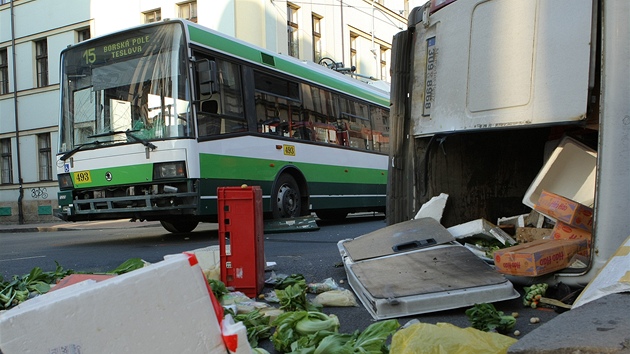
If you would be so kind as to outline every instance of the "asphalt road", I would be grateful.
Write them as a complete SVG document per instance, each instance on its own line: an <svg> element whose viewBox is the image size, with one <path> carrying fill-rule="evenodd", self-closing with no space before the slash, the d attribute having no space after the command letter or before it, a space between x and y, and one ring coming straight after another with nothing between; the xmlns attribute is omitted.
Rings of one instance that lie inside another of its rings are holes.
<svg viewBox="0 0 630 354"><path fill-rule="evenodd" d="M26 274L35 266L41 267L44 271L53 270L57 261L62 267L87 272L104 272L112 270L129 258L141 258L148 262L159 262L164 256L218 244L216 225L201 224L195 232L184 234L171 234L155 224L144 227L134 222L133 227L46 232L0 233L0 275L6 279L16 274ZM346 276L337 247L337 242L343 239L354 238L386 226L383 216L360 216L349 218L342 222L318 222L320 230L304 232L265 234L264 253L267 262L276 262L272 270L278 274L302 274L310 282L319 282L332 277L339 285L349 287L346 282ZM523 308L520 298L493 304L507 314L519 312L515 329L524 335L557 315L553 310ZM337 314L341 323L340 332L348 333L364 329L374 321L363 305L356 307L343 307L325 308L324 312ZM415 319L428 323L445 322L467 328L470 324L464 313L465 308L446 311L398 318L401 325ZM260 346L274 353L270 341L263 341ZM529 317L539 317L542 321L538 324L530 324ZM265 287L264 293L272 291L272 287ZM271 271L266 271L265 278L271 276ZM522 286L514 285L517 290L522 291Z"/></svg>

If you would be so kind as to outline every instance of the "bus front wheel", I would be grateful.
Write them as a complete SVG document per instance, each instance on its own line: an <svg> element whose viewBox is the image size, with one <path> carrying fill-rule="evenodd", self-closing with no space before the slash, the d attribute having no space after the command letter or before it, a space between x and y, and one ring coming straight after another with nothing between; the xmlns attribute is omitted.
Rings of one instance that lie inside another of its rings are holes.
<svg viewBox="0 0 630 354"><path fill-rule="evenodd" d="M301 216L302 202L302 197L297 183L291 175L286 174L282 174L276 182L276 186L273 192L272 199L273 219L292 218Z"/></svg>
<svg viewBox="0 0 630 354"><path fill-rule="evenodd" d="M199 222L197 221L181 220L175 221L177 220L172 220L166 221L162 220L160 222L163 227L168 231L172 233L185 233L192 232L197 226Z"/></svg>

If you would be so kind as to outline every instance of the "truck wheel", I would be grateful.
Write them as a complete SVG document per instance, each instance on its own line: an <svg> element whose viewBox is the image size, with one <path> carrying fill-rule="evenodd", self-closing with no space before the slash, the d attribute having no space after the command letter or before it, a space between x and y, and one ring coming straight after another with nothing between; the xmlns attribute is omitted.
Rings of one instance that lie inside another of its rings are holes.
<svg viewBox="0 0 630 354"><path fill-rule="evenodd" d="M188 221L190 220L177 221L173 220L165 221L159 221L163 227L168 231L172 233L185 233L192 232L197 226L199 222L197 221Z"/></svg>
<svg viewBox="0 0 630 354"><path fill-rule="evenodd" d="M281 174L276 183L272 195L272 211L274 219L291 218L301 216L301 211L302 207L301 202L302 197L298 186L294 178L287 174Z"/></svg>

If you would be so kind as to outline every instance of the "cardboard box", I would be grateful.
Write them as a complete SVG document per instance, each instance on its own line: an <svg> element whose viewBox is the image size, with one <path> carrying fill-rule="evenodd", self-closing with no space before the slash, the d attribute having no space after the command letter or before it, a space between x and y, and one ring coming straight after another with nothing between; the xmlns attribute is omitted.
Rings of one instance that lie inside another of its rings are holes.
<svg viewBox="0 0 630 354"><path fill-rule="evenodd" d="M505 274L524 276L537 276L553 272L567 267L572 257L577 253L587 249L587 241L583 239L569 240L552 240L538 240L498 250L494 252L494 257L495 265L498 271Z"/></svg>
<svg viewBox="0 0 630 354"><path fill-rule="evenodd" d="M592 231L592 222L593 212L592 208L586 206L553 193L543 190L538 201L534 206L535 210L539 211L547 216L556 220L588 231Z"/></svg>
<svg viewBox="0 0 630 354"><path fill-rule="evenodd" d="M226 354L219 321L207 283L199 266L191 261L195 257L179 254L166 257L165 260L131 272L97 282L91 280L82 282L36 297L0 314L0 347L3 354L22 353L209 353Z"/></svg>
<svg viewBox="0 0 630 354"><path fill-rule="evenodd" d="M590 256L590 249L591 245L592 233L589 231L572 226L559 221L558 221L552 231L552 239L563 240L583 239L587 240L587 246L588 246L586 250L578 253L578 254L586 256Z"/></svg>
<svg viewBox="0 0 630 354"><path fill-rule="evenodd" d="M524 243L531 242L537 240L543 239L547 239L551 238L552 233L552 229L546 228L522 227L518 227L515 234L515 238L518 243Z"/></svg>

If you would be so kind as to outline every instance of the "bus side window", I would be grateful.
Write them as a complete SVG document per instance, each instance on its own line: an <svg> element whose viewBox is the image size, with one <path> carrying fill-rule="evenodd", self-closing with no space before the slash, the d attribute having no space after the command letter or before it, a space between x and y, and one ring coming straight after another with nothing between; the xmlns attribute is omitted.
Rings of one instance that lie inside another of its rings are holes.
<svg viewBox="0 0 630 354"><path fill-rule="evenodd" d="M247 131L247 124L244 116L240 69L239 65L228 61L217 59L212 60L206 59L200 59L201 63L208 62L212 64L208 67L209 73L199 72L198 79L200 85L209 85L209 89L200 86L198 100L199 104L198 117L198 127L200 136L207 136L240 132ZM201 69L206 69L202 64Z"/></svg>
<svg viewBox="0 0 630 354"><path fill-rule="evenodd" d="M208 101L203 101L201 104L201 112L205 113L214 114L218 114L218 101L214 100L206 100Z"/></svg>
<svg viewBox="0 0 630 354"><path fill-rule="evenodd" d="M389 153L389 115L387 111L379 107L372 106L370 109L370 116L373 129L372 134L374 146L374 150L385 153Z"/></svg>
<svg viewBox="0 0 630 354"><path fill-rule="evenodd" d="M198 114L199 119L200 135L215 135L221 133L221 120L217 117L218 111L218 101L214 100L207 100L201 102L200 107L200 111Z"/></svg>

